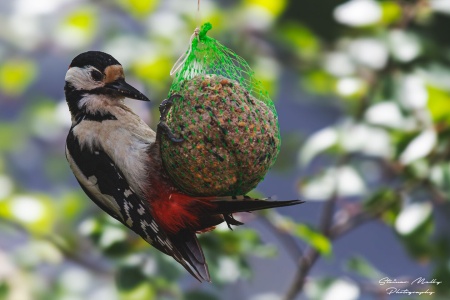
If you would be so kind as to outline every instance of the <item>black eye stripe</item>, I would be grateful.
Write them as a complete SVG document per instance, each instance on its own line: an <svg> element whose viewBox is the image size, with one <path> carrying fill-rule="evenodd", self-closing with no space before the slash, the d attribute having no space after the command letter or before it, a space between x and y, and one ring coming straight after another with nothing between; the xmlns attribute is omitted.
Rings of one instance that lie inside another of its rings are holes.
<svg viewBox="0 0 450 300"><path fill-rule="evenodd" d="M96 81L101 81L103 78L103 74L96 70L92 70L91 73L91 77Z"/></svg>

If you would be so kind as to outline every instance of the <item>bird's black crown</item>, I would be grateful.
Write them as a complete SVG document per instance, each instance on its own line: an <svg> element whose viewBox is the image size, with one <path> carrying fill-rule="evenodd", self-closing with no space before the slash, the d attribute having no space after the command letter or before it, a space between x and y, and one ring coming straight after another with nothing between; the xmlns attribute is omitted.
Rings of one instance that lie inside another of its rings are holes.
<svg viewBox="0 0 450 300"><path fill-rule="evenodd" d="M87 66L92 66L96 68L102 72L106 67L113 65L121 65L114 57L106 53L99 51L89 51L80 54L73 59L69 67L76 67L83 68Z"/></svg>

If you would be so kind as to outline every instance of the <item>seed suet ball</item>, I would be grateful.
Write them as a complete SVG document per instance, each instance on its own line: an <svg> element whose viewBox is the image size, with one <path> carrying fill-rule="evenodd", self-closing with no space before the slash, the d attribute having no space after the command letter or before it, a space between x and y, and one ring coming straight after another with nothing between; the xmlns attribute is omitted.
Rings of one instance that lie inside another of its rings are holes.
<svg viewBox="0 0 450 300"><path fill-rule="evenodd" d="M254 188L262 180L269 169L274 163L280 148L280 136L277 116L275 110L253 96L237 82L219 75L199 75L189 80L185 80L177 93L182 96L175 98L167 117L167 126L176 134L185 140L180 143L173 142L163 134L161 142L161 154L164 166L170 177L181 190L188 194L198 196L229 196L245 194Z"/></svg>

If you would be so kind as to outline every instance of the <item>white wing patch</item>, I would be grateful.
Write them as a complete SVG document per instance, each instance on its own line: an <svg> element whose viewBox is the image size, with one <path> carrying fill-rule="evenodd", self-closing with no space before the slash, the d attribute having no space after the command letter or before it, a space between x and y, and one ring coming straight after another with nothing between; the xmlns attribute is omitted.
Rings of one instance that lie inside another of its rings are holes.
<svg viewBox="0 0 450 300"><path fill-rule="evenodd" d="M124 194L125 197L128 197L132 194L134 193L129 189L125 189Z"/></svg>
<svg viewBox="0 0 450 300"><path fill-rule="evenodd" d="M141 216L145 214L146 212L144 207L140 204L139 203L139 207L138 212L140 216L141 214Z"/></svg>
<svg viewBox="0 0 450 300"><path fill-rule="evenodd" d="M166 237L164 240L159 236L157 236L157 238L160 243L161 244L172 250L173 248L172 244Z"/></svg>
<svg viewBox="0 0 450 300"><path fill-rule="evenodd" d="M87 178L91 185L95 185L97 184L97 180L96 176L91 176Z"/></svg>
<svg viewBox="0 0 450 300"><path fill-rule="evenodd" d="M131 217L130 210L130 208L133 208L132 204L130 202L126 201L124 201L124 206L125 212L127 216L126 223L129 227L132 227L133 225L133 221Z"/></svg>
<svg viewBox="0 0 450 300"><path fill-rule="evenodd" d="M141 220L140 225L141 223L141 227L143 231L146 235L145 240L151 244L153 243L153 241L149 235L148 234L146 228L150 226L146 220Z"/></svg>
<svg viewBox="0 0 450 300"><path fill-rule="evenodd" d="M152 231L157 232L159 231L159 227L157 225L155 221L152 221L150 225L150 227L154 230Z"/></svg>

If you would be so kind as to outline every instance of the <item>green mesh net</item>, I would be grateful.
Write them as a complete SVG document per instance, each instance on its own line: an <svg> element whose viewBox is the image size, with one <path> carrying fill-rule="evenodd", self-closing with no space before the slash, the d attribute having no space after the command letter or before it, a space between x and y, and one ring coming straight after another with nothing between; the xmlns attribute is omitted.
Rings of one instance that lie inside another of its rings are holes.
<svg viewBox="0 0 450 300"><path fill-rule="evenodd" d="M202 27L198 35L193 38L189 49L175 76L169 95L177 94L182 97L174 98L166 123L176 136L183 137L184 141L176 144L163 135L161 145L161 154L166 171L179 188L189 194L199 196L229 196L245 194L255 187L263 178L276 159L280 146L280 138L277 114L273 103L248 65L242 58L206 34L212 24L206 23Z"/></svg>

